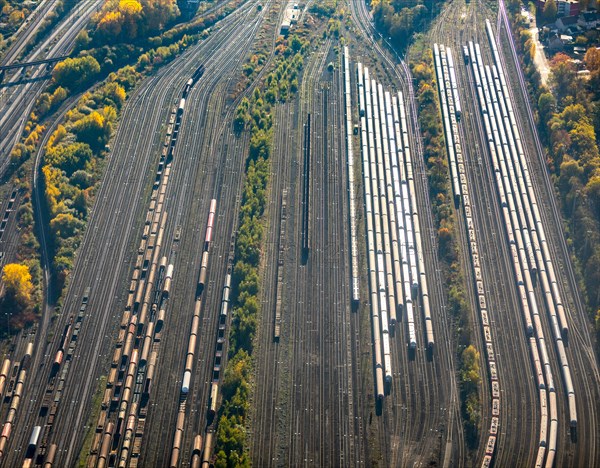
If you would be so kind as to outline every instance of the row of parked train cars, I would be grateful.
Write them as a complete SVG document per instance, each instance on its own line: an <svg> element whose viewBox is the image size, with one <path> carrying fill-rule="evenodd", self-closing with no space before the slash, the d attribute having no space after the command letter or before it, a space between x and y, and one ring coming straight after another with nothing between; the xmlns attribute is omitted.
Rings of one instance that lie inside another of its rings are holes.
<svg viewBox="0 0 600 468"><path fill-rule="evenodd" d="M22 360L15 362L11 367L11 361L8 357L4 360L0 374L0 396L5 391L3 402L10 402L8 412L0 434L0 458L5 454L7 443L11 433L15 419L16 413L23 395L24 383L31 364L31 358L33 350L33 342L27 344Z"/></svg>
<svg viewBox="0 0 600 468"><path fill-rule="evenodd" d="M434 60L443 120L451 178L453 182L453 192L458 203L462 202L464 219L467 227L467 237L471 259L471 265L474 279L481 324L485 346L492 398L491 405L491 418L482 466L489 466L494 455L500 422L500 384L497 369L493 335L490 325L490 319L480 261L479 247L473 221L473 217L469 186L465 170L465 163L458 122L460 104L453 57L451 49L434 43Z"/></svg>
<svg viewBox="0 0 600 468"><path fill-rule="evenodd" d="M96 433L88 459L88 466L136 466L140 452L143 429L147 413L149 399L155 375L159 348L174 271L174 267L163 254L167 213L164 209L166 191L171 172L171 156L175 146L171 144L179 129L179 120L173 112L170 119L164 150L161 156L134 268L129 289L129 293L111 363L96 429Z"/></svg>
<svg viewBox="0 0 600 468"><path fill-rule="evenodd" d="M356 305L360 301L359 286L358 244L357 239L356 214L356 194L354 182L354 157L352 137L353 136L352 111L352 94L349 52L348 47L344 45L344 72L345 84L344 88L346 123L347 166L348 172L348 183L349 205L350 229L351 269L352 302Z"/></svg>
<svg viewBox="0 0 600 468"><path fill-rule="evenodd" d="M357 68L358 106L360 121L361 153L365 199L368 269L373 339L376 395L379 402L390 390L393 372L391 363L390 334L394 333L396 323L405 317L406 335L409 353L414 354L419 340L415 325L415 306L419 305L423 315L424 330L423 334L428 352L433 352L434 338L427 280L425 270L419 216L417 205L406 113L402 93L396 95L384 90L382 85L371 79L368 68L358 62ZM350 86L350 69L349 60L344 60L346 93Z"/></svg>
<svg viewBox="0 0 600 468"><path fill-rule="evenodd" d="M570 427L575 430L577 423L575 394L565 347L568 339L568 324L538 205L514 112L500 56L491 24L486 20L486 29L493 59L493 66L484 66L479 44L469 43L469 54L471 65L495 174L497 189L512 255L516 281L520 291L523 313L540 394L541 426L537 465L541 466L545 456L547 466L552 466L555 457L558 428L557 396L544 334L541 323L540 313L543 306L538 306L534 292L534 282L540 284L559 362L567 399Z"/></svg>
<svg viewBox="0 0 600 468"><path fill-rule="evenodd" d="M217 199L212 199L210 205L206 228L198 282L196 288L196 300L191 325L180 392L180 402L177 420L172 443L169 467L174 468L178 466L182 449L184 432L186 427L185 419L187 402L191 389L195 358L195 353L200 324L201 305L207 280L210 246L211 248L216 214ZM210 386L210 395L207 418L209 425L213 422L217 409L221 368L226 342L226 330L230 297L233 258L230 256L225 282L223 289L213 364L212 379ZM191 467L207 466L210 462L214 431L213 427L207 427L204 440L200 434L195 435L190 463Z"/></svg>
<svg viewBox="0 0 600 468"><path fill-rule="evenodd" d="M90 291L88 286L84 292L77 316L71 315L61 335L56 353L52 364L41 407L26 450L23 466L27 467L35 464L47 467L53 466L57 448L55 444L48 444L64 388L65 381L77 343L81 324L85 315ZM0 437L0 458L4 456L9 439L15 422L16 412L22 399L25 380L31 363L33 348L33 343L29 342L26 347L23 357L20 362L15 362L12 366L9 358L5 359L0 374L0 395L3 395L3 402L10 402Z"/></svg>
<svg viewBox="0 0 600 468"><path fill-rule="evenodd" d="M552 466L556 455L558 428L557 391L551 369L547 341L541 323L540 313L543 306L538 304L535 292L535 285L541 284L541 292L546 308L563 379L568 409L570 427L573 433L577 425L575 394L566 352L568 329L565 312L534 190L502 63L491 24L487 20L486 30L492 55L493 65L485 65L479 44L470 42L463 49L465 63L469 64L483 122L496 183L497 193L511 253L516 285L519 291L523 321L539 392L540 410L540 430L536 466ZM448 115L444 118L450 120L457 107L451 108L451 95L458 96L458 89L454 74L443 71L441 51L436 50L436 61L439 57L438 80L453 90L447 96ZM454 163L453 188L459 183L461 192L454 192L459 199L462 195L465 214L471 210L470 201L461 179L458 154L462 157L460 142L450 137L453 143L455 159ZM486 454L482 465L486 466L491 463L491 454ZM454 122L445 122L445 127L457 128ZM493 442L490 435L489 447L493 448Z"/></svg>
<svg viewBox="0 0 600 468"><path fill-rule="evenodd" d="M195 81L201 77L205 69L201 65L185 85L179 107L174 108L169 118L164 145L159 161L152 193L129 289L129 293L121 322L121 327L114 352L96 427L96 435L93 441L87 463L87 467L124 466L138 466L149 400L157 368L157 362L161 339L174 272L174 266L161 251L164 247L167 214L164 208L166 193L186 98Z"/></svg>

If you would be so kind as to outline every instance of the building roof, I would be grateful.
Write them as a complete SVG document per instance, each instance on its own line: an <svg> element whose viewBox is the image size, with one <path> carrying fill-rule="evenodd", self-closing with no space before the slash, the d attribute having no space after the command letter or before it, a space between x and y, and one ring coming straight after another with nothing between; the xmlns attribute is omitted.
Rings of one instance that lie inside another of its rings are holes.
<svg viewBox="0 0 600 468"><path fill-rule="evenodd" d="M568 26L577 24L578 18L577 16L565 16L567 17L558 18L560 19L556 21L561 21L563 25L564 26Z"/></svg>

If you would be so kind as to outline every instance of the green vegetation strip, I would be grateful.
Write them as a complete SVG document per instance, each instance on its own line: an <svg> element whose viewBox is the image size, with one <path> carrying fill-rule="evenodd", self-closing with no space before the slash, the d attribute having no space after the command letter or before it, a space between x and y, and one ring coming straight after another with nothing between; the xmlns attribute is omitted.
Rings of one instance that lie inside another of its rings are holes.
<svg viewBox="0 0 600 468"><path fill-rule="evenodd" d="M461 364L459 373L460 383L461 405L468 445L472 448L477 447L479 425L481 417L481 405L478 388L481 381L479 365L479 353L471 343L471 332L469 304L466 297L467 287L460 263L458 247L456 241L457 229L450 191L447 162L438 96L435 90L435 78L431 49L426 48L424 41L421 37L412 48L410 65L417 89L416 97L419 105L419 121L424 143L424 157L426 162L430 193L435 223L438 230L439 251L448 290L448 309L455 319L458 338L458 352Z"/></svg>
<svg viewBox="0 0 600 468"><path fill-rule="evenodd" d="M249 407L250 384L253 371L253 341L259 319L260 306L259 289L259 263L264 234L264 211L267 201L267 189L270 173L270 161L273 133L273 122L272 111L275 104L286 100L298 89L298 76L303 66L303 55L309 47L308 41L294 35L277 46L279 55L273 64L274 69L266 78L264 95L257 87L249 99L244 98L236 111L235 124L238 129L249 128L251 136L236 245L233 273L233 317L229 345L229 361L225 369L222 389L223 401L220 411L217 434L216 467L237 466L250 466L250 460L244 448L246 444L245 422Z"/></svg>

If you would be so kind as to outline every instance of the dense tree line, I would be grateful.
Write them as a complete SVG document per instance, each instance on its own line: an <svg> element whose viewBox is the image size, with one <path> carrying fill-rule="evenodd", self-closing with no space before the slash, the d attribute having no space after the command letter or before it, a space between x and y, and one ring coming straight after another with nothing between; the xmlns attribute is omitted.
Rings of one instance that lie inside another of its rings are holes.
<svg viewBox="0 0 600 468"><path fill-rule="evenodd" d="M136 40L141 37L146 37L153 33L158 33L179 16L180 12L176 0L107 0L102 9L93 19L95 26L94 39L107 44L113 44L120 41L129 41Z"/></svg>
<svg viewBox="0 0 600 468"><path fill-rule="evenodd" d="M208 36L208 28L233 11L243 0L233 0L225 6L205 16L200 16L186 23L176 24L181 18L177 4L174 0L122 0L107 2L91 23L88 29L82 30L76 39L75 52L81 55L93 57L100 65L101 73L106 74L128 65L135 65L138 70L149 72L171 61L189 46Z"/></svg>
<svg viewBox="0 0 600 468"><path fill-rule="evenodd" d="M186 48L208 35L204 29L231 12L240 0L236 0L217 12L176 27L163 33L159 41L148 40L145 48L128 45L124 48L104 46L86 51L82 49L93 41L85 30L77 38L79 55L57 64L49 87L40 95L26 124L21 140L11 152L11 169L21 190L22 201L17 214L20 238L17 255L30 269L33 279L35 303L41 298L40 282L41 274L39 244L33 231L34 220L29 176L30 170L25 164L36 151L45 128L43 122L71 95L82 90L102 78L103 82L92 92L84 93L77 103L67 114L63 122L48 139L41 172L50 232L52 279L56 296L60 296L73 264L75 253L81 241L87 218L104 166L102 160L127 94L132 91L143 77L174 58ZM110 72L116 64L132 60L133 66L124 65L115 72ZM121 57L116 57L123 49L126 53ZM152 44L158 44L153 48L146 48Z"/></svg>
<svg viewBox="0 0 600 468"><path fill-rule="evenodd" d="M234 124L238 131L248 127L250 134L250 142L236 244L232 286L233 314L229 344L229 360L225 368L223 387L223 399L217 431L217 467L250 466L250 461L244 449L246 440L245 423L249 407L250 384L253 367L252 355L254 339L260 313L259 269L260 257L265 229L263 215L267 200L267 190L271 167L270 160L273 135L273 106L278 101L284 102L298 87L298 77L303 65L302 55L308 49L308 43L295 35L280 44L278 59L274 62L274 67L264 81L264 95L257 86L250 97L243 99L237 109Z"/></svg>
<svg viewBox="0 0 600 468"><path fill-rule="evenodd" d="M125 101L127 89L131 88L140 75L129 67L121 72L110 76L106 83L95 90L84 94L75 108L67 112L64 124L59 125L49 139L45 150L42 171L53 253L53 275L58 291L62 290L73 265L75 252L79 246L87 220L88 210L100 177L101 167L100 161L107 152L106 148L116 124L118 113Z"/></svg>

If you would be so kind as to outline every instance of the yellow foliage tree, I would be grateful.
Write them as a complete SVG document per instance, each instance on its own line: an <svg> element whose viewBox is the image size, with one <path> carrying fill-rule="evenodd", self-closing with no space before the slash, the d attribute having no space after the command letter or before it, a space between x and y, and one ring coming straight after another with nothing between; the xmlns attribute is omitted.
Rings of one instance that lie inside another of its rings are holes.
<svg viewBox="0 0 600 468"><path fill-rule="evenodd" d="M463 366L462 373L462 379L464 383L475 386L480 383L479 366L479 353L473 345L469 345L462 353Z"/></svg>
<svg viewBox="0 0 600 468"><path fill-rule="evenodd" d="M49 138L47 146L49 148L61 142L62 140L66 135L67 134L66 129L63 125L59 124L57 128Z"/></svg>
<svg viewBox="0 0 600 468"><path fill-rule="evenodd" d="M600 50L594 47L590 47L587 51L585 55L584 62L587 68L591 72L595 71L600 70Z"/></svg>
<svg viewBox="0 0 600 468"><path fill-rule="evenodd" d="M31 280L32 278L28 266L21 264L6 264L3 269L3 276L2 278L8 294L13 294L16 299L20 302L27 304L31 303L31 292L33 287Z"/></svg>
<svg viewBox="0 0 600 468"><path fill-rule="evenodd" d="M119 11L128 16L133 17L139 15L142 11L142 5L138 1L134 0L121 0L119 3Z"/></svg>
<svg viewBox="0 0 600 468"><path fill-rule="evenodd" d="M125 19L123 15L120 11L108 11L102 18L98 24L98 30L102 32L106 36L120 36L122 28Z"/></svg>
<svg viewBox="0 0 600 468"><path fill-rule="evenodd" d="M67 98L67 94L66 90L62 87L58 86L52 95L51 100L51 104L52 106L56 106Z"/></svg>
<svg viewBox="0 0 600 468"><path fill-rule="evenodd" d="M49 209L53 216L60 212L58 199L61 194L58 184L62 175L61 171L48 165L43 165L42 170L44 178L46 190L46 197Z"/></svg>
<svg viewBox="0 0 600 468"><path fill-rule="evenodd" d="M32 131L26 139L25 141L25 145L28 146L34 146L37 142L39 137L38 133L34 130L35 131Z"/></svg>

